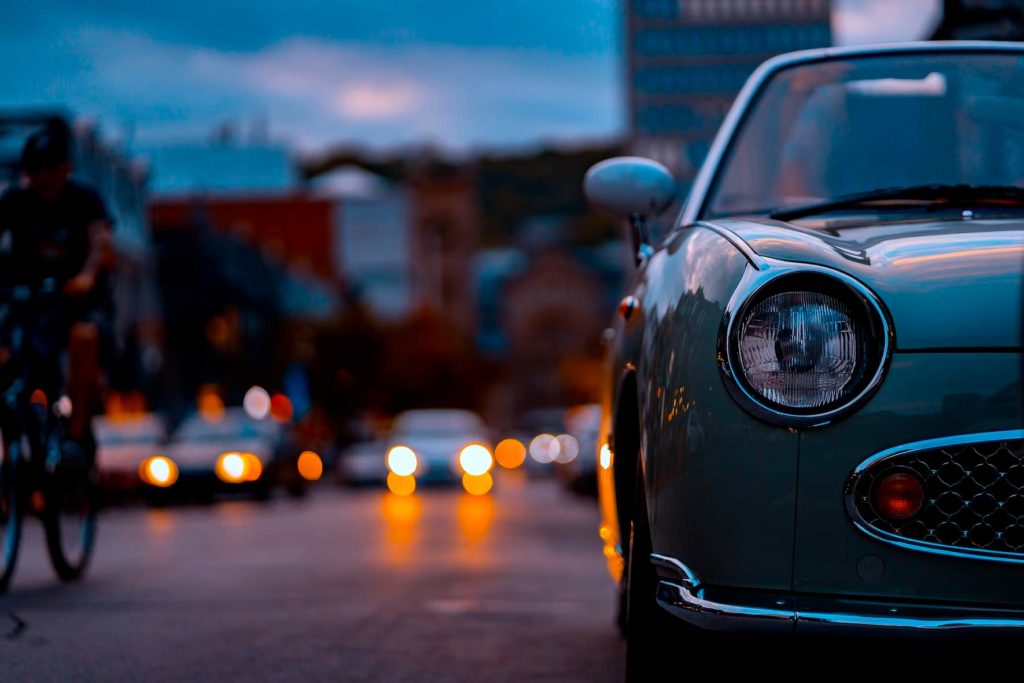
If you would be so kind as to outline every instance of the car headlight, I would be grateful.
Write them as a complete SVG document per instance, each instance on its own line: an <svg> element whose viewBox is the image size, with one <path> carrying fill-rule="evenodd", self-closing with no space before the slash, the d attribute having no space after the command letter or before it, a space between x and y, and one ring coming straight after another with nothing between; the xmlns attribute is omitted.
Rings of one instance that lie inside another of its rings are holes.
<svg viewBox="0 0 1024 683"><path fill-rule="evenodd" d="M414 474L417 468L418 462L415 452L410 448L406 446L399 445L391 448L387 453L386 462L387 468L396 475L401 476L409 476Z"/></svg>
<svg viewBox="0 0 1024 683"><path fill-rule="evenodd" d="M890 329L884 312L872 293L854 280L839 275L797 271L768 281L746 298L728 329L728 363L733 379L740 389L740 402L758 417L793 426L811 426L835 419L866 397L880 381L890 350Z"/></svg>
<svg viewBox="0 0 1024 683"><path fill-rule="evenodd" d="M252 464L247 454L233 451L221 454L216 461L214 469L217 476L222 482L234 484L241 483L247 480L247 473Z"/></svg>
<svg viewBox="0 0 1024 683"><path fill-rule="evenodd" d="M165 456L158 455L146 459L140 464L139 471L140 480L150 485L162 488L170 487L178 480L178 469L174 461Z"/></svg>
<svg viewBox="0 0 1024 683"><path fill-rule="evenodd" d="M488 448L480 444L469 444L461 450L458 457L459 463L464 473L473 476L481 476L489 472L493 465L493 456Z"/></svg>

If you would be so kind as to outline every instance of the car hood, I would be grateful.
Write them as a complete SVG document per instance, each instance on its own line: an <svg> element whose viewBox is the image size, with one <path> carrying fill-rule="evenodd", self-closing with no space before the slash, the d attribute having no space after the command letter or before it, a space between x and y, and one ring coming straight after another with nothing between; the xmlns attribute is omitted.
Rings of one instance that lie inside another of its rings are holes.
<svg viewBox="0 0 1024 683"><path fill-rule="evenodd" d="M911 221L870 224L835 221L818 222L809 227L767 219L721 220L713 222L733 232L761 257L786 261L816 264L837 269L861 281L878 295L893 316L898 350L1020 349L1022 345L1022 289L1024 285L1024 219Z"/></svg>

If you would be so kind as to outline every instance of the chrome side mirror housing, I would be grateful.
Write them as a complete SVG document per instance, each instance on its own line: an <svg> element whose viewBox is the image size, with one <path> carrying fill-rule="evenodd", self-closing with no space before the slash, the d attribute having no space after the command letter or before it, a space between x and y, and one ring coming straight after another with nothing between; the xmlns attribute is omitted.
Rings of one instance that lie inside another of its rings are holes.
<svg viewBox="0 0 1024 683"><path fill-rule="evenodd" d="M666 167L655 161L639 157L617 157L600 162L589 169L584 180L584 192L589 202L596 208L617 217L627 219L631 222L631 227L634 251L638 262L647 257L651 249L647 234L646 221L664 212L676 198L676 180Z"/></svg>

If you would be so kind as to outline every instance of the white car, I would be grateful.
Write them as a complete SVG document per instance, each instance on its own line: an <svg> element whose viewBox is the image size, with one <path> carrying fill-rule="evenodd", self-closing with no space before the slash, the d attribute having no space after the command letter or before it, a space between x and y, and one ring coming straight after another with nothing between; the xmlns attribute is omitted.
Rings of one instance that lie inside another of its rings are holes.
<svg viewBox="0 0 1024 683"><path fill-rule="evenodd" d="M414 476L417 481L426 483L459 481L464 474L483 475L494 465L489 434L482 419L473 412L453 409L422 409L404 412L396 418L389 438L386 462L389 471L400 476Z"/></svg>
<svg viewBox="0 0 1024 683"><path fill-rule="evenodd" d="M163 420L157 415L147 413L136 416L112 418L103 416L93 419L93 429L97 444L96 458L101 487L109 491L126 491L138 488L140 466L147 458L159 454L166 441L166 430Z"/></svg>
<svg viewBox="0 0 1024 683"><path fill-rule="evenodd" d="M228 490L246 491L261 496L267 493L271 484L269 471L282 444L283 434L281 425L270 420L257 420L250 418L241 408L230 408L218 416L193 415L185 420L176 431L166 451L159 457L147 462L143 469L143 481L157 489L190 490L205 494Z"/></svg>

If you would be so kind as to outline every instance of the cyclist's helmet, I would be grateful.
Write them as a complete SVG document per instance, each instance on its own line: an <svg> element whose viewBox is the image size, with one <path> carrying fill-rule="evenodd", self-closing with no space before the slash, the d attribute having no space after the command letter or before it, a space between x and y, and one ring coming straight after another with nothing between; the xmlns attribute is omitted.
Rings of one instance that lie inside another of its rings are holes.
<svg viewBox="0 0 1024 683"><path fill-rule="evenodd" d="M26 141L22 151L21 162L22 169L27 173L55 168L70 160L70 132L64 122L50 122L47 126L31 134Z"/></svg>

